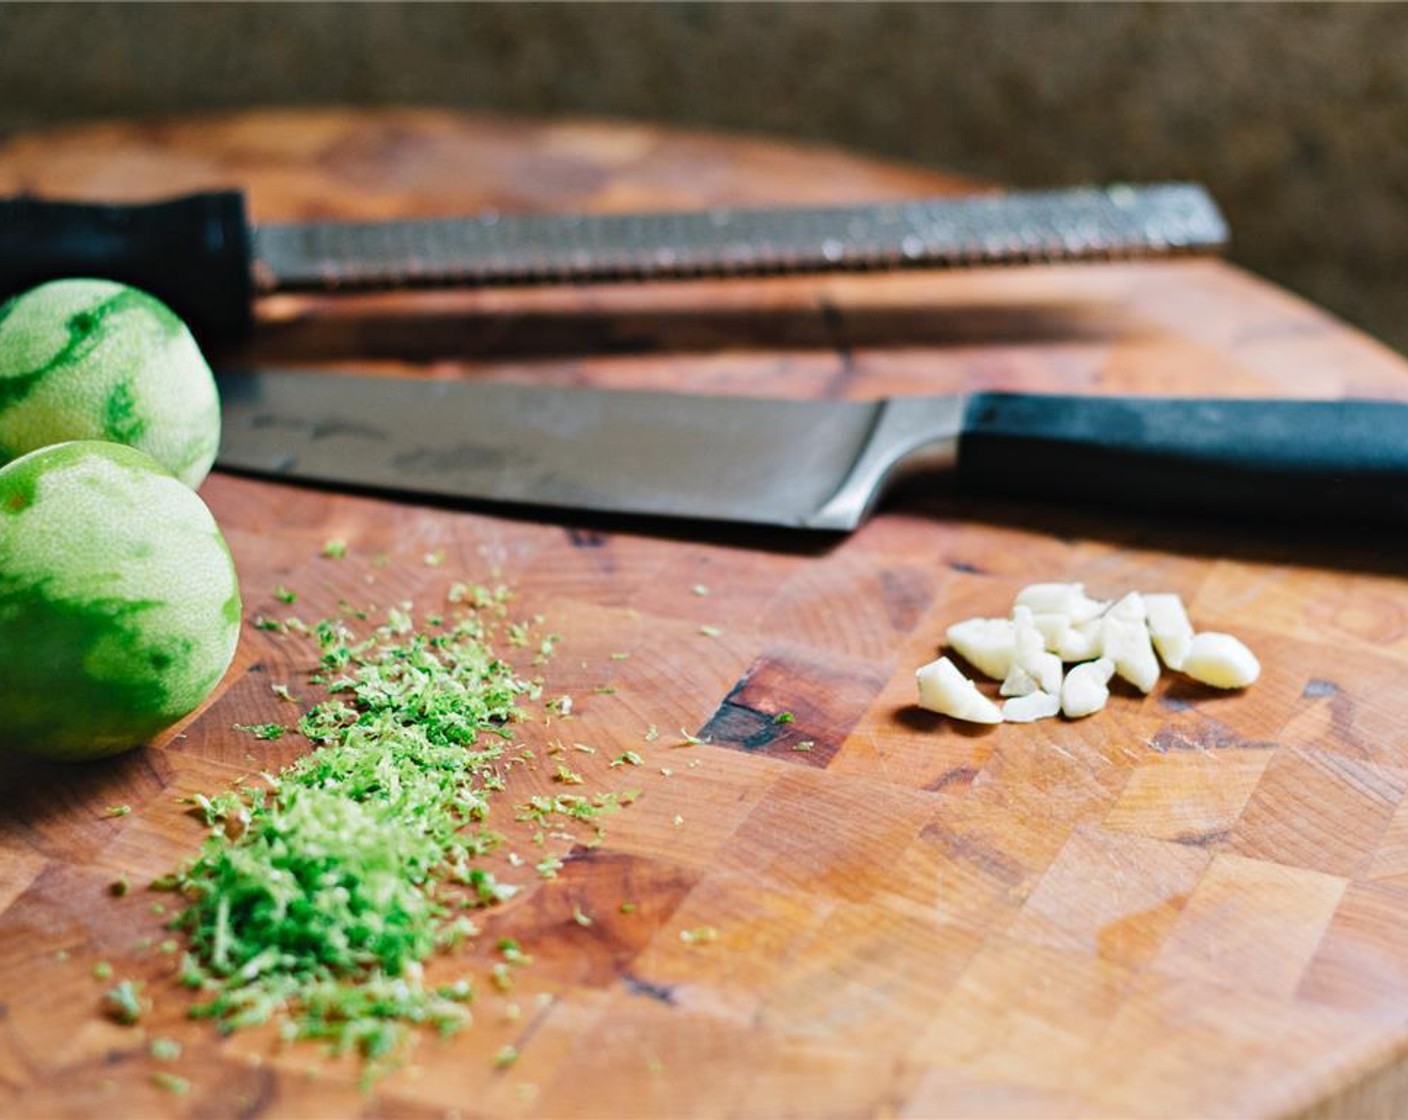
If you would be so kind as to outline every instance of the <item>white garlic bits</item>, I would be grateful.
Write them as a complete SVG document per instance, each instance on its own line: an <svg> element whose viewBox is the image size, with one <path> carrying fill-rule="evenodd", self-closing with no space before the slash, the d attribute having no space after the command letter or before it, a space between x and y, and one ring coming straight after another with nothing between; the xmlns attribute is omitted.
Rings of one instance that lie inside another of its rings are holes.
<svg viewBox="0 0 1408 1120"><path fill-rule="evenodd" d="M1146 694L1150 691L1159 678L1160 670L1146 622L1147 614L1143 598L1138 592L1131 592L1108 609L1103 620L1103 658L1113 662L1115 673Z"/></svg>
<svg viewBox="0 0 1408 1120"><path fill-rule="evenodd" d="M1072 719L1084 718L1104 708L1109 696L1108 683L1115 671L1115 663L1106 657L1098 660L1077 665L1067 673L1061 690L1060 709L1065 716Z"/></svg>
<svg viewBox="0 0 1408 1120"><path fill-rule="evenodd" d="M1015 665L999 687L999 695L1003 697L1012 698L1024 697L1041 690L1039 682L1028 670Z"/></svg>
<svg viewBox="0 0 1408 1120"><path fill-rule="evenodd" d="M1114 602L1087 597L1082 583L1031 584L1018 592L1010 618L973 618L948 627L948 645L983 674L1000 682L1001 710L944 657L918 670L921 707L974 722L1030 722L1063 713L1069 719L1085 718L1107 706L1110 679L1117 675L1147 694L1155 687L1163 666L1220 689L1241 689L1257 680L1261 668L1247 646L1228 634L1195 632L1179 594L1129 592Z"/></svg>
<svg viewBox="0 0 1408 1120"><path fill-rule="evenodd" d="M1050 614L1063 616L1076 625L1101 615L1110 604L1091 599L1085 595L1083 583L1044 583L1031 585L1020 590L1015 599L1016 605L1027 607L1035 614Z"/></svg>
<svg viewBox="0 0 1408 1120"><path fill-rule="evenodd" d="M1026 695L1009 699L1003 704L1002 715L1005 722L1026 723L1054 716L1060 713L1063 703L1057 696L1041 691L1035 691Z"/></svg>
<svg viewBox="0 0 1408 1120"><path fill-rule="evenodd" d="M986 724L1002 723L1002 713L995 704L981 693L973 682L964 676L948 658L942 657L916 670L919 695L919 707L964 721Z"/></svg>
<svg viewBox="0 0 1408 1120"><path fill-rule="evenodd" d="M1147 613L1147 624L1153 644L1160 658L1167 667L1176 671L1182 669L1195 633L1178 594L1166 593L1144 594L1144 602Z"/></svg>
<svg viewBox="0 0 1408 1120"><path fill-rule="evenodd" d="M1062 663L1060 658L1046 650L1044 634L1034 625L1034 616L1029 608L1018 604L1013 610L1014 648L1012 667L1004 680L1001 694L1005 696L1024 696L1038 690L1054 695L1059 694L1062 675Z"/></svg>
<svg viewBox="0 0 1408 1120"><path fill-rule="evenodd" d="M1031 610L1033 623L1043 636L1046 648L1064 662L1080 661L1098 657L1102 650L1100 616L1108 609L1109 603L1086 597L1082 584L1047 583L1031 585L1021 590L1016 597L1014 610L1023 608Z"/></svg>
<svg viewBox="0 0 1408 1120"><path fill-rule="evenodd" d="M1254 683L1260 675L1260 665L1257 659L1241 641L1229 634L1214 632L1202 632L1193 637L1181 670L1194 680L1222 689L1240 689Z"/></svg>
<svg viewBox="0 0 1408 1120"><path fill-rule="evenodd" d="M1092 659L1101 655L1104 647L1102 618L1095 618L1079 624L1068 624L1056 642L1048 647L1064 662L1078 662Z"/></svg>
<svg viewBox="0 0 1408 1120"><path fill-rule="evenodd" d="M1012 619L994 619L974 618L952 625L947 629L946 636L949 646L983 674L997 680L1003 680L1011 670L1015 651L1015 627Z"/></svg>

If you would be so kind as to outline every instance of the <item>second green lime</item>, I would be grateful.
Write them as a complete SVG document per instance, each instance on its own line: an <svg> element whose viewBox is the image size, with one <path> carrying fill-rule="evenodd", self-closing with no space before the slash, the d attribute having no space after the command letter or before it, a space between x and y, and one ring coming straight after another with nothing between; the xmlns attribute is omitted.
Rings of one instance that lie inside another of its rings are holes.
<svg viewBox="0 0 1408 1120"><path fill-rule="evenodd" d="M138 747L197 708L219 684L235 652L240 629L240 598L231 554L204 500L143 452L107 441L77 441L41 448L0 468L0 748L56 760L93 759Z"/></svg>

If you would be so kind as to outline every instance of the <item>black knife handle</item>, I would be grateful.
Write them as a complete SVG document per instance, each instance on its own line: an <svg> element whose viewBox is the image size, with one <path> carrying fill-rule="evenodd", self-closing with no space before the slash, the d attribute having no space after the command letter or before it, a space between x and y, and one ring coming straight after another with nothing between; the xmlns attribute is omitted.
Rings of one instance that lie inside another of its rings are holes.
<svg viewBox="0 0 1408 1120"><path fill-rule="evenodd" d="M959 444L958 481L969 492L1073 503L1101 503L1135 510L1172 510L1311 521L1330 519L1408 523L1408 405L1365 400L1319 401L1087 397L984 393L970 399Z"/></svg>
<svg viewBox="0 0 1408 1120"><path fill-rule="evenodd" d="M63 278L106 278L126 283L157 296L183 318L204 345L236 341L252 326L253 291L251 236L242 195L235 190L195 194L151 204L105 205L44 200L27 196L0 200L0 301L46 281Z"/></svg>

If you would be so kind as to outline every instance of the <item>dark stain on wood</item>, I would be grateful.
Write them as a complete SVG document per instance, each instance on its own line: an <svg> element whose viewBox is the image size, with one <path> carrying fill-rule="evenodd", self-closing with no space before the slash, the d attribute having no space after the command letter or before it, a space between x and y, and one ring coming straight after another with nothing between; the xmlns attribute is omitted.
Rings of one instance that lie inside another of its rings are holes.
<svg viewBox="0 0 1408 1120"><path fill-rule="evenodd" d="M1216 829L1211 831L1182 833L1171 837L1175 842L1184 846L1205 848L1219 845L1229 840L1232 834L1229 829Z"/></svg>
<svg viewBox="0 0 1408 1120"><path fill-rule="evenodd" d="M675 986L658 983L643 979L635 976L628 972L624 972L621 978L627 989L631 994L647 997L671 1007L676 1006L675 991Z"/></svg>
<svg viewBox="0 0 1408 1120"><path fill-rule="evenodd" d="M262 1115L276 1104L277 1094L277 1082L273 1071L265 1067L247 1071L244 1075L247 1080L253 1083L253 1092L248 1092L236 1098L235 1103L240 1106L235 1114L240 1120L250 1120L254 1117ZM226 1082L221 1085L222 1094L228 1092L232 1087Z"/></svg>
<svg viewBox="0 0 1408 1120"><path fill-rule="evenodd" d="M906 634L913 631L933 598L933 586L917 572L912 570L888 568L881 571L879 577L883 603L889 623L896 632Z"/></svg>
<svg viewBox="0 0 1408 1120"><path fill-rule="evenodd" d="M966 788L970 786L979 773L978 769L970 767L957 767L946 771L933 781L921 787L927 792L938 792L953 787Z"/></svg>
<svg viewBox="0 0 1408 1120"><path fill-rule="evenodd" d="M980 839L967 834L950 831L940 823L935 822L926 826L920 833L920 839L937 847L952 859L972 865L990 877L1010 887L1015 887L1025 880L1028 872L1020 863L998 851Z"/></svg>
<svg viewBox="0 0 1408 1120"><path fill-rule="evenodd" d="M1340 692L1329 699L1332 731L1346 745L1365 758L1373 757L1377 752L1375 748L1366 742L1355 727L1357 715L1357 701L1351 694Z"/></svg>
<svg viewBox="0 0 1408 1120"><path fill-rule="evenodd" d="M735 686L734 692L724 701L701 731L700 736L716 744L733 746L748 752L760 751L770 746L785 733L785 725L776 722L776 717L732 701L740 686Z"/></svg>
<svg viewBox="0 0 1408 1120"><path fill-rule="evenodd" d="M883 687L889 671L883 666L856 660L839 662L834 655L824 657L797 647L777 647L761 655L740 678L697 734L715 745L752 753L760 753L813 767L825 768Z"/></svg>

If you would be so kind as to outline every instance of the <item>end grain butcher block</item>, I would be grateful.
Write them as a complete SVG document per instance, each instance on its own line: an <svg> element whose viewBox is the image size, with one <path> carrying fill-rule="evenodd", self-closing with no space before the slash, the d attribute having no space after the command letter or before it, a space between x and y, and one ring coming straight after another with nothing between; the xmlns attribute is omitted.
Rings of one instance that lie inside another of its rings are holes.
<svg viewBox="0 0 1408 1120"><path fill-rule="evenodd" d="M1400 539L964 501L911 487L854 536L820 543L771 533L660 533L645 523L551 522L294 488L216 473L203 489L235 552L249 617L284 612L276 587L299 589L309 610L439 596L448 580L503 581L564 640L544 671L549 691L576 694L573 766L600 781L612 754L637 750L640 799L611 819L601 847L572 849L559 872L488 914L461 963L486 975L497 938L514 937L534 959L508 994L482 983L473 1026L449 1040L420 1037L401 1065L364 1091L353 1062L192 1021L144 881L189 859L205 831L179 800L291 761L296 736L265 744L233 728L282 716L270 686L299 667L280 637L248 626L225 688L185 730L131 756L80 768L0 763L0 1112L10 1116L1018 1116L1363 1115L1408 1109L1408 601ZM245 359L447 377L848 398L992 388L1071 392L1408 398L1408 365L1315 309L1226 264L1198 262L269 300ZM402 112L268 114L21 136L0 147L0 191L133 200L237 183L248 189L255 220L868 200L962 189L960 180L820 150L614 124L532 122ZM956 619L1004 613L1023 584L1077 580L1102 597L1137 589L1180 592L1197 626L1239 634L1262 658L1263 680L1242 695L1193 690L1168 675L1149 698L1119 692L1096 718L971 730L915 709L913 674ZM143 982L154 1009L137 1028L103 1018L96 960ZM148 1050L159 1034L182 1044L181 1061L162 1065ZM342 560L319 555L330 537L348 542ZM113 899L107 885L126 873L135 890ZM711 741L681 748L678 728Z"/></svg>

